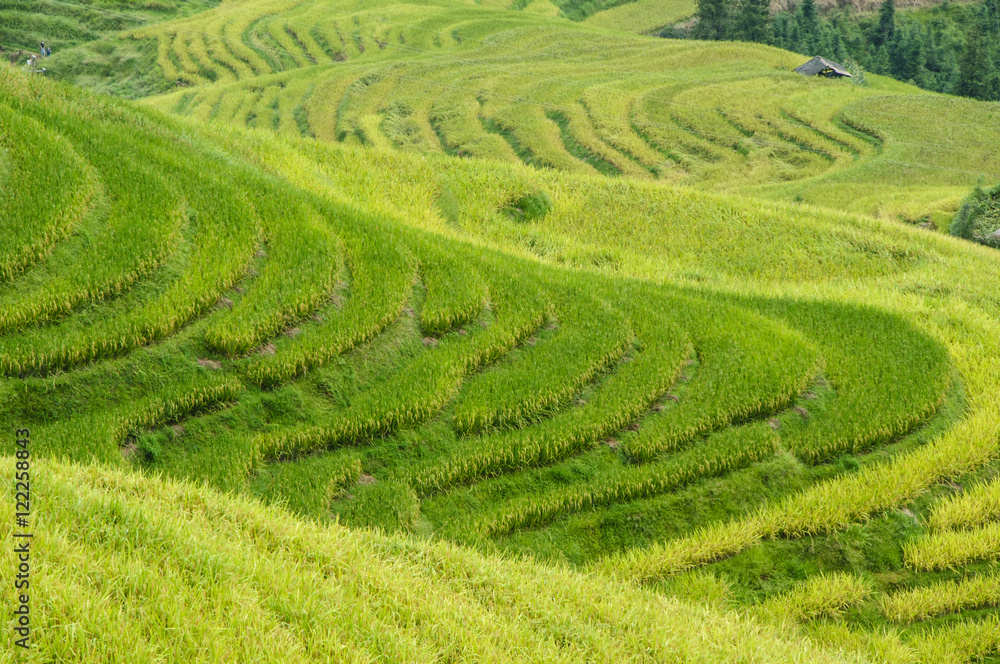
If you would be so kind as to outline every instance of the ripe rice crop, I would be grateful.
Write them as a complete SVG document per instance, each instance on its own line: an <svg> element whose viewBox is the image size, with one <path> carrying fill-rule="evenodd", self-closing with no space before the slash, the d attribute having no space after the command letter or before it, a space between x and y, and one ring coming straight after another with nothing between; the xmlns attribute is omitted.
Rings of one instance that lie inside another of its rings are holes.
<svg viewBox="0 0 1000 664"><path fill-rule="evenodd" d="M768 599L755 607L755 612L766 619L777 622L802 622L824 617L836 617L847 608L863 603L872 595L872 588L870 583L856 576L843 573L824 574L820 573L799 584L787 593Z"/></svg>
<svg viewBox="0 0 1000 664"><path fill-rule="evenodd" d="M539 327L542 315L533 293L522 288L522 284L512 279L513 275L494 272L490 284L491 302L497 318L487 329L442 343L441 347L428 350L407 366L391 381L363 393L344 411L333 413L324 425L260 436L253 444L264 459L285 458L304 454L339 444L364 442L372 438L423 422L439 411L452 398L467 374L483 365L494 361Z"/></svg>
<svg viewBox="0 0 1000 664"><path fill-rule="evenodd" d="M157 392L145 396L138 401L115 409L88 411L76 417L57 421L44 429L45 445L56 455L75 460L98 459L105 464L122 464L122 456L120 448L141 431L182 420L187 417L220 405L236 401L244 391L243 385L233 378L184 379ZM87 434L81 437L81 431Z"/></svg>
<svg viewBox="0 0 1000 664"><path fill-rule="evenodd" d="M160 394L152 396L143 402L134 406L126 415L119 416L115 428L115 441L122 441L128 433L140 429L147 429L165 423L177 420L182 417L214 405L235 400L244 390L242 384L230 378L218 380L206 381L202 384L177 386Z"/></svg>
<svg viewBox="0 0 1000 664"><path fill-rule="evenodd" d="M524 429L476 437L463 447L429 464L408 470L401 477L417 490L418 495L426 495L453 485L486 476L554 461L579 451L635 419L673 383L690 348L686 336L661 313L648 310L645 319L633 318L637 336L644 349L628 362L621 364L587 403Z"/></svg>
<svg viewBox="0 0 1000 664"><path fill-rule="evenodd" d="M910 622L927 619L941 614L995 605L1000 603L1000 579L993 573L973 576L960 581L944 581L906 591L902 591L886 597L881 602L881 609L886 617L897 622Z"/></svg>
<svg viewBox="0 0 1000 664"><path fill-rule="evenodd" d="M943 402L952 379L946 350L940 342L912 327L899 317L864 308L850 308L830 303L813 304L773 301L764 304L763 311L776 313L814 340L823 356L825 373L838 395L830 408L811 421L801 434L788 438L788 443L795 453L812 462L818 462L845 452L856 452L901 436L934 413Z"/></svg>
<svg viewBox="0 0 1000 664"><path fill-rule="evenodd" d="M90 467L38 461L33 489L39 514L32 560L39 570L59 570L59 582L38 583L36 602L53 610L37 613L32 648L70 659L80 652L78 642L56 627L60 615L95 637L86 648L91 659L112 659L124 652L147 660L167 651L187 662L209 661L216 651L241 660L311 662L370 657L374 648L389 661L432 662L448 656L499 662L575 661L618 662L623 658L703 657L718 662L737 662L750 647L761 664L800 661L835 664L849 660L801 641L789 640L753 621L608 580L529 562L517 567L444 542L430 543L305 522L280 509L190 484ZM13 502L0 502L2 523L13 523ZM0 565L17 561L11 546L0 555ZM2 458L0 469L6 476L14 471L13 458ZM13 600L10 589L2 590L4 603ZM566 632L554 643L552 630Z"/></svg>
<svg viewBox="0 0 1000 664"><path fill-rule="evenodd" d="M181 112L204 118L227 96L246 98L261 75L281 68L298 88L308 85L323 103L302 105L302 126L324 127L316 135L331 140L530 162L579 173L594 172L594 164L605 164L634 178L654 177L759 197L813 203L890 218L899 215L913 221L935 212L951 214L962 195L961 172L996 173L995 136L948 135L949 103L916 88L871 76L866 87L842 81L809 80L789 70L802 62L799 56L753 44L655 40L564 24L527 12L495 12L485 8L403 5L338 9L332 17L310 8L259 2L233 9L230 20L222 7L174 24L133 32L136 37L165 40L171 29L205 33L231 50L266 55L276 64L242 73L233 84L210 86ZM594 14L585 23L650 31L667 16L647 2L632 2ZM210 71L219 81L232 79L238 67L207 56L205 62L184 66L187 75ZM401 140L392 117L403 106L425 109L412 117L415 140ZM992 126L988 107L957 101L975 126ZM188 91L177 91L153 102L167 110ZM919 104L921 121L915 132L908 106ZM837 195L846 180L858 188L852 198ZM254 50L256 35L267 33L272 45ZM189 60L187 43L177 53L178 62ZM671 8L685 15L694 12L691 4ZM880 139L860 139L857 127ZM877 140L885 147L881 154L871 148ZM193 34L175 42L199 42Z"/></svg>
<svg viewBox="0 0 1000 664"><path fill-rule="evenodd" d="M233 187L231 183L224 184L211 177L206 177L199 187L188 190L189 202L199 209L199 230L194 240L187 269L162 293L148 293L145 300L135 293L107 305L110 314L98 327L83 326L73 319L50 327L29 330L0 338L0 374L13 375L50 371L120 354L170 334L192 318L215 304L222 293L233 286L250 262L258 230L252 212L235 197L219 197L208 192Z"/></svg>
<svg viewBox="0 0 1000 664"><path fill-rule="evenodd" d="M174 113L215 120L210 127L0 72L9 121L61 137L96 183L91 207L51 252L0 285L0 422L38 430L38 457L98 460L285 504L291 512L569 562L640 583L770 542L703 575L716 578L715 595L742 606L754 592L792 588L748 612L786 622L841 616L853 632L884 624L894 611L921 619L995 605L991 576L932 585L926 571L994 559L994 519L987 489L932 507L934 529L955 539L909 539L901 571L897 546L921 526L898 509L946 477L964 483L998 457L996 260L981 250L899 223L821 210L815 204L867 211L867 201L884 192L884 216L943 210L968 184L956 174L915 177L911 186L877 160L925 154L911 144L946 140L939 121L979 123L995 113L987 106L914 93L909 101L924 117L901 120L907 90L875 77L869 89L789 73L793 56L759 46L639 39L477 7L237 4L191 23L212 33L183 36L199 73L216 84L180 90L146 102ZM438 612L467 568L438 575L458 549L399 549L401 540L370 539L352 560L320 565L322 583L240 583L242 571L282 568L218 535L224 511L198 542L149 530L148 504L87 502L96 513L59 513L63 522L103 524L107 532L80 536L102 555L130 557L101 583L113 586L115 606L135 607L121 625L145 625L151 640L168 643L149 606L173 606L152 581L187 579L192 554L210 561L207 579L174 584L186 617L197 590L302 660L350 657L501 660L511 653L512 634L524 637L525 658L685 657L654 618L673 600L632 616L647 621L637 631L620 613L648 593L629 583L593 618L587 594L619 586L595 573L558 612L552 601L526 592L525 562L489 558L504 580L485 590L474 582L458 589L475 600L452 613ZM991 623L898 630L897 649L962 660L991 652ZM46 597L94 635L122 615L102 610L110 595L86 595L72 570L97 568L53 564L51 582L75 583ZM330 626L323 607L342 606L343 578L363 574L351 615L330 643L297 637ZM795 578L840 565L879 571L880 582L918 589L867 603L868 585L858 576ZM136 595L150 541L180 542ZM255 61L228 41L277 45L281 33L294 54ZM435 570L416 594L412 578L380 586L382 575L416 560L416 571ZM203 644L236 624L192 621L187 643ZM989 150L990 133L953 128L959 150ZM499 596L520 616L484 643ZM758 644L696 652L705 661L738 660ZM994 156L925 162L957 170L990 168ZM54 657L73 660L62 630L41 629ZM58 471L63 510L81 476L70 466ZM263 600L293 618L294 629L253 612ZM723 589L760 564L757 588ZM552 202L538 215L516 215L527 197ZM311 541L303 556L350 540ZM938 123L924 137L900 124ZM874 136L871 141L844 129L844 118ZM746 422L790 406L772 423ZM260 653L226 640L225 653ZM516 627L526 614L545 634ZM124 479L102 474L96 492ZM802 195L803 204L764 203Z"/></svg>
<svg viewBox="0 0 1000 664"><path fill-rule="evenodd" d="M428 294L420 313L421 327L428 335L437 336L471 322L479 316L488 298L488 288L483 276L465 261L461 261L454 253L440 250L429 243L424 243L417 250L421 265L421 277Z"/></svg>
<svg viewBox="0 0 1000 664"><path fill-rule="evenodd" d="M642 430L623 439L622 443L626 456L648 461L697 437L735 421L742 421L758 415L777 411L788 404L816 374L818 361L816 351L800 335L749 317L734 310L700 302L691 308L693 314L685 320L702 365L679 406L651 420ZM774 351L784 359L781 363L773 363Z"/></svg>
<svg viewBox="0 0 1000 664"><path fill-rule="evenodd" d="M319 214L303 203L282 196L279 191L271 190L261 195L258 213L262 215L267 249L267 261L264 268L254 279L247 294L237 303L232 312L209 327L205 334L208 344L231 356L247 353L280 330L283 326L316 310L332 296L338 275L342 268L342 243Z"/></svg>
<svg viewBox="0 0 1000 664"><path fill-rule="evenodd" d="M4 239L0 252L0 282L8 281L31 265L49 255L56 243L68 235L80 222L88 208L99 194L98 182L91 169L66 139L46 129L36 121L4 103L10 101L0 95L0 149L4 150L11 170L6 184L0 192L0 234ZM41 210L45 211L39 219L35 212Z"/></svg>
<svg viewBox="0 0 1000 664"><path fill-rule="evenodd" d="M630 87L627 83L610 82L600 86L589 87L582 95L581 104L587 112L597 134L601 139L618 150L630 156L656 176L660 174L666 158L661 152L644 140L633 128L629 120L631 109L626 96Z"/></svg>
<svg viewBox="0 0 1000 664"><path fill-rule="evenodd" d="M248 380L259 385L274 385L303 374L310 368L319 366L378 333L400 314L411 289L416 267L411 255L392 236L359 230L344 237L347 266L350 274L350 292L341 309L327 312L316 325L303 325L301 334L295 339L276 343L277 351L274 356L261 355L246 361L245 370ZM330 207L328 219L336 221L332 227L340 231L344 224L355 218L349 211Z"/></svg>
<svg viewBox="0 0 1000 664"><path fill-rule="evenodd" d="M996 653L1000 650L1000 620L995 615L976 620L972 619L930 630L919 635L910 642L916 653L915 660L921 662L940 662L946 664L966 664Z"/></svg>
<svg viewBox="0 0 1000 664"><path fill-rule="evenodd" d="M665 3L660 0L634 0L636 1L618 5L595 13L585 19L584 23L597 27L641 34L650 33L665 26L681 21L694 13L696 7L688 0L673 0L669 3Z"/></svg>
<svg viewBox="0 0 1000 664"><path fill-rule="evenodd" d="M967 530L937 532L903 546L907 564L919 570L955 569L971 562L981 560L1000 560L1000 523L990 523L981 527Z"/></svg>
<svg viewBox="0 0 1000 664"><path fill-rule="evenodd" d="M1000 482L994 481L968 488L963 493L948 497L935 504L929 518L929 526L936 531L942 531L952 529L978 527L1000 518Z"/></svg>
<svg viewBox="0 0 1000 664"><path fill-rule="evenodd" d="M654 463L633 467L625 465L611 469L604 475L588 479L587 483L559 488L542 494L533 493L501 505L495 512L478 517L473 530L487 537L494 537L505 534L517 528L536 527L561 514L589 509L600 505L640 499L666 492L701 478L732 471L760 459L773 452L778 438L766 424L755 424L719 433L683 452Z"/></svg>
<svg viewBox="0 0 1000 664"><path fill-rule="evenodd" d="M163 170L150 169L149 162L135 158L141 142L126 133L111 129L96 117L78 116L68 123L63 116L50 113L42 116L67 137L71 137L85 159L97 167L88 167L100 181L100 197L77 231L78 235L57 245L51 258L39 267L37 279L23 282L24 287L7 294L0 307L0 330L9 331L69 310L83 303L126 292L131 285L161 266L180 241L180 231L187 222L183 201L169 186ZM165 135L144 138L141 145L146 157L159 163L168 155ZM122 122L121 113L106 107L102 112Z"/></svg>
<svg viewBox="0 0 1000 664"><path fill-rule="evenodd" d="M560 324L555 336L526 349L520 358L474 377L465 385L454 408L452 420L456 430L463 434L470 434L491 426L509 426L527 422L564 402L582 385L621 356L633 338L625 316L597 300L579 295L579 291L574 289L555 294L554 313Z"/></svg>
<svg viewBox="0 0 1000 664"><path fill-rule="evenodd" d="M625 578L640 582L644 582L667 577L733 555L758 543L763 537L763 523L755 514L748 518L734 520L701 528L691 535L644 549L635 548L603 558L592 565L593 571L620 578Z"/></svg>

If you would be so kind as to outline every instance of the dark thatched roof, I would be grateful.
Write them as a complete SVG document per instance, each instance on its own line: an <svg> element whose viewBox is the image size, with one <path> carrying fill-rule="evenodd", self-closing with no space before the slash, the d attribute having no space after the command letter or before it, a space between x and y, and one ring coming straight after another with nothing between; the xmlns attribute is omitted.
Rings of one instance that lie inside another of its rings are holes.
<svg viewBox="0 0 1000 664"><path fill-rule="evenodd" d="M828 76L834 76L851 77L851 74L842 66L819 56L817 56L806 63L794 69L794 71L807 76L821 75Z"/></svg>

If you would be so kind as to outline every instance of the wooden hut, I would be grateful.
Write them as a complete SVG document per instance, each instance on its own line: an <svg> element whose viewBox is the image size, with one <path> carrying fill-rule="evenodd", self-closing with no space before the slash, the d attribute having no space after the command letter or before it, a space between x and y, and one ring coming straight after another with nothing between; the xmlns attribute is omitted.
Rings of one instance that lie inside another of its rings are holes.
<svg viewBox="0 0 1000 664"><path fill-rule="evenodd" d="M845 77L853 76L842 66L826 59L820 56L817 56L804 64L794 69L794 71L806 76L822 76L830 78Z"/></svg>

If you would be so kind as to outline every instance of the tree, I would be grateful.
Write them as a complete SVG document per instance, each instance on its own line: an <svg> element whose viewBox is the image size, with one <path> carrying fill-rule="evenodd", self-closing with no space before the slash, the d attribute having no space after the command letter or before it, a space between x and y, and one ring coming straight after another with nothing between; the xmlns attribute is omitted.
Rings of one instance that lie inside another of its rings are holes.
<svg viewBox="0 0 1000 664"><path fill-rule="evenodd" d="M846 57L846 52L844 48L843 40L839 32L833 32L833 38L832 49L833 57L839 62L843 62Z"/></svg>
<svg viewBox="0 0 1000 664"><path fill-rule="evenodd" d="M995 36L1000 34L1000 0L985 0L983 7L984 16L983 21L984 29L990 34Z"/></svg>
<svg viewBox="0 0 1000 664"><path fill-rule="evenodd" d="M855 85L867 87L868 83L865 70L860 63L849 57L844 60L844 65L848 71L852 76L852 81Z"/></svg>
<svg viewBox="0 0 1000 664"><path fill-rule="evenodd" d="M879 11L879 21L874 35L872 40L873 44L876 48L881 46L891 40L895 32L895 11L894 0L884 0Z"/></svg>
<svg viewBox="0 0 1000 664"><path fill-rule="evenodd" d="M874 55L870 61L868 68L874 73L888 76L891 72L891 65L887 49L883 44L875 51Z"/></svg>
<svg viewBox="0 0 1000 664"><path fill-rule="evenodd" d="M744 41L767 43L770 30L770 0L740 0L736 24L737 28L737 36Z"/></svg>
<svg viewBox="0 0 1000 664"><path fill-rule="evenodd" d="M808 54L815 55L815 51L819 41L820 35L819 17L815 2L815 0L804 0L800 6L798 21L799 20L801 45L800 50Z"/></svg>
<svg viewBox="0 0 1000 664"><path fill-rule="evenodd" d="M778 12L775 16L772 25L772 39L771 43L781 48L788 49L788 16L786 12Z"/></svg>
<svg viewBox="0 0 1000 664"><path fill-rule="evenodd" d="M801 44L799 22L796 17L792 17L788 22L788 29L786 35L786 49L800 52L802 51Z"/></svg>
<svg viewBox="0 0 1000 664"><path fill-rule="evenodd" d="M888 47L891 75L898 80L907 81L915 78L917 71L923 67L925 61L922 48L921 36L915 29L915 25L909 24L906 30L897 30Z"/></svg>
<svg viewBox="0 0 1000 664"><path fill-rule="evenodd" d="M692 34L696 39L717 40L725 40L729 35L729 9L727 0L697 0L697 7L696 16L698 21L692 30Z"/></svg>
<svg viewBox="0 0 1000 664"><path fill-rule="evenodd" d="M997 93L997 80L994 64L987 51L987 46L984 42L981 28L977 26L972 29L968 36L966 47L959 66L959 76L954 92L958 95L984 100L996 99Z"/></svg>

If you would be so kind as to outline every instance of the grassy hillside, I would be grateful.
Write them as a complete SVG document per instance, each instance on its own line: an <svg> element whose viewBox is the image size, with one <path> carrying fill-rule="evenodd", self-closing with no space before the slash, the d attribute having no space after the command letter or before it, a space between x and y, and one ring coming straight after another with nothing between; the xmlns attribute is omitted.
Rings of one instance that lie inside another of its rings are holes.
<svg viewBox="0 0 1000 664"><path fill-rule="evenodd" d="M131 34L137 39L156 39L165 76L188 87L148 101L154 107L201 120L271 129L285 136L313 136L326 142L520 162L582 174L604 174L811 204L915 222L951 215L971 183L998 172L994 107L929 94L885 78L868 76L868 85L806 78L792 72L803 57L758 45L660 40L596 31L526 12L505 12L443 1L435 4L367 6L362 11L333 3L289 8L259 2L228 6ZM851 182L851 195L844 195L844 182Z"/></svg>
<svg viewBox="0 0 1000 664"><path fill-rule="evenodd" d="M22 220L3 215L10 272L4 291L4 426L31 428L35 637L35 658L112 661L122 657L174 661L309 660L437 661L443 657L497 661L559 660L682 657L687 661L735 661L750 647L765 661L846 661L742 619L565 570L502 563L444 545L423 545L303 522L245 499L222 498L216 489L237 489L324 519L338 482L353 492L344 520L402 530L413 528L417 471L410 486L378 469L378 457L399 444L372 437L429 419L448 422L437 413L477 364L506 360L468 383L460 398L467 418L492 417L492 425L563 403L585 383L598 405L585 428L548 426L567 451L589 447L596 429L617 426L628 408L637 414L668 387L676 368L658 376L657 363L679 366L692 346L676 324L652 325L610 308L617 289L586 274L577 277L604 290L582 303L561 295L568 286L549 269L452 240L448 253L425 232L307 193L262 174L236 155L222 158L226 144L183 135L169 123L123 106L3 71L1 128L10 172L16 177L33 163L23 145L53 143L53 174L37 173L30 189L4 187L6 211L68 210L32 245ZM532 369L505 351L548 324L538 345L551 379L531 385ZM526 393L508 396L506 412L482 397L492 378L523 373ZM13 503L4 502L4 565L14 565ZM216 485L175 485L122 472L145 469ZM482 450L468 438L451 442L453 456ZM53 457L105 465L91 468L41 460ZM628 392L609 398L600 383L612 383ZM374 335L378 337L340 360L336 355ZM612 323L595 341L579 333ZM75 202L45 203L58 190ZM14 473L16 459L6 456L4 472ZM784 331L791 349L804 342ZM380 475L359 483L362 469ZM324 426L303 428L309 416Z"/></svg>
<svg viewBox="0 0 1000 664"><path fill-rule="evenodd" d="M9 244L4 259L15 278L4 287L0 362L6 426L31 428L36 455L154 472L286 505L302 517L464 542L475 547L572 561L628 579L654 580L732 553L792 549L769 556L773 583L721 590L755 566L724 561L709 586L737 603L808 604L807 589L820 572L848 574L868 589L842 604L803 614L834 647L866 642L866 625L889 625L896 614L878 608L901 592L950 579L901 547L900 533L877 521L868 537L895 554L871 561L860 542L846 559L816 558L811 547L794 550L796 535L833 531L922 495L941 479L978 470L996 456L994 313L988 254L922 232L805 209L765 206L632 180L582 176L517 166L281 140L269 132L219 134L5 73L3 127L11 174L29 167L24 138L62 147L51 156L58 188L39 174L31 190L4 189L11 210L43 209L54 191L69 198L55 209L70 211ZM912 656L986 637L951 638L946 627L899 631L896 650ZM827 616L855 606L849 640ZM928 539L920 551L962 551L970 545ZM921 497L914 514L934 514L938 503ZM40 466L37 473L79 473L65 466ZM991 630L989 615L960 629ZM924 530L917 518L902 531L911 539ZM982 546L961 564L995 555ZM736 227L756 243L731 242Z"/></svg>
<svg viewBox="0 0 1000 664"><path fill-rule="evenodd" d="M176 2L170 0L97 0L86 2L76 2L72 0L2 0L0 4L0 57L18 64L24 64L30 54L39 54L41 41L52 51L52 55L37 65L47 69L50 76L71 81L105 92L132 97L167 92L173 85L156 66L155 45L117 38L122 31L190 15L219 5L218 0L199 0L192 2Z"/></svg>
<svg viewBox="0 0 1000 664"><path fill-rule="evenodd" d="M436 662L441 660L507 662L645 661L736 662L751 650L756 662L808 661L835 664L860 661L787 639L760 623L607 580L526 562L512 565L445 544L426 544L340 528L322 528L293 520L287 513L190 485L167 483L107 469L36 462L33 468L36 511L33 546L35 628L32 655L20 660L6 633L0 661L66 661L303 662L355 661ZM10 534L14 507L4 500L2 565L14 565ZM15 463L5 457L1 472L11 477ZM9 584L4 584L3 603L13 606Z"/></svg>
<svg viewBox="0 0 1000 664"><path fill-rule="evenodd" d="M996 173L996 106L929 94L879 78L868 87L794 76L792 54L751 45L670 43L571 25L540 6L519 11L452 3L356 8L247 1L114 36L117 44L154 44L164 78L184 89L137 106L4 68L0 84L0 424L31 431L36 567L36 659L268 660L434 661L579 660L972 662L1000 655L997 508L1000 432L997 261L992 251L897 222L947 214L978 179ZM4 503L4 561L13 569L13 506ZM8 455L1 472L20 470Z"/></svg>
<svg viewBox="0 0 1000 664"><path fill-rule="evenodd" d="M635 1L618 5L595 13L586 19L586 23L601 28L637 34L649 34L693 16L696 10L696 3L689 0L677 0L669 3L662 0L633 0Z"/></svg>

